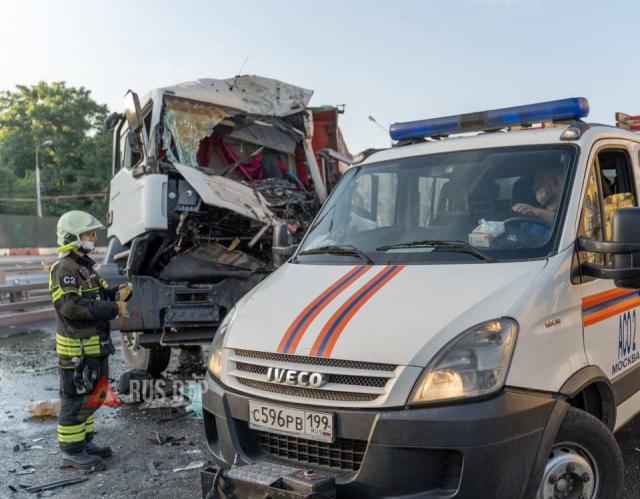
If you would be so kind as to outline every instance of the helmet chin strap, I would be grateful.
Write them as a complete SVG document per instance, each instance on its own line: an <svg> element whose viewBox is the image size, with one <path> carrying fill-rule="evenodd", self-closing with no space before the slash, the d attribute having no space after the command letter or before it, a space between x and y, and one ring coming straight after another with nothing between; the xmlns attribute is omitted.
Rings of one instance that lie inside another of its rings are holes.
<svg viewBox="0 0 640 499"><path fill-rule="evenodd" d="M74 250L79 248L81 246L79 242L80 241L74 241L70 243L59 247L57 249L58 254L59 253L66 253Z"/></svg>

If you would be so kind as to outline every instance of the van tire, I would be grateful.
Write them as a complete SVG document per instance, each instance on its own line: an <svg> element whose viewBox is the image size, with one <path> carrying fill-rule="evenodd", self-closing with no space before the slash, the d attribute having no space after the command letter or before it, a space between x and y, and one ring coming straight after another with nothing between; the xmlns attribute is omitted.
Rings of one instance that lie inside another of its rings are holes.
<svg viewBox="0 0 640 499"><path fill-rule="evenodd" d="M549 497L554 495L548 493L550 482L560 476L556 469L565 470L565 463L558 468L564 453L565 457L576 449L579 456L588 455L587 461L593 461L597 475L597 489L592 497L598 499L618 498L623 491L624 477L624 464L621 451L612 433L600 420L588 413L576 408L570 408L567 413L561 425L548 458L543 479L540 485L537 497ZM546 485L547 493L542 492Z"/></svg>

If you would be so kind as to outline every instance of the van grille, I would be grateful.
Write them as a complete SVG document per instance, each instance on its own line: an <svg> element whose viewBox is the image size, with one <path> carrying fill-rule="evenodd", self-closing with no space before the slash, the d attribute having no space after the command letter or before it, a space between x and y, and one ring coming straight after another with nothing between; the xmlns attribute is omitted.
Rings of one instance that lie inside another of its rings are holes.
<svg viewBox="0 0 640 499"><path fill-rule="evenodd" d="M317 357L300 356L267 352L256 351L240 349L235 349L236 355L240 357L248 357L254 359L292 363L302 363L312 365L337 367L367 370L376 370L393 372L397 367L391 364L367 362Z"/></svg>
<svg viewBox="0 0 640 499"><path fill-rule="evenodd" d="M238 382L248 387L273 393L278 393L295 397L300 397L312 399L325 400L350 401L356 402L363 401L372 401L379 397L375 394L369 394L342 392L329 390L315 389L294 386L283 384L275 384L248 379L238 378Z"/></svg>
<svg viewBox="0 0 640 499"><path fill-rule="evenodd" d="M334 443L321 442L290 436L279 435L263 431L259 431L258 435L260 448L271 457L301 464L348 471L356 471L360 468L367 446L366 441L346 439L336 439Z"/></svg>
<svg viewBox="0 0 640 499"><path fill-rule="evenodd" d="M280 354L240 349L230 350L231 355L227 365L229 376L239 384L257 391L272 394L276 393L292 397L297 397L313 400L328 400L340 402L372 402L388 393L396 378L396 366L389 364ZM326 383L319 388L292 384L271 382L266 379L269 368L316 372L326 375Z"/></svg>
<svg viewBox="0 0 640 499"><path fill-rule="evenodd" d="M328 378L328 383L334 383L350 385L367 386L384 387L388 381L389 378L382 378L362 376L331 374ZM257 374L267 375L268 367L255 365L242 362L236 362L236 370L246 372Z"/></svg>

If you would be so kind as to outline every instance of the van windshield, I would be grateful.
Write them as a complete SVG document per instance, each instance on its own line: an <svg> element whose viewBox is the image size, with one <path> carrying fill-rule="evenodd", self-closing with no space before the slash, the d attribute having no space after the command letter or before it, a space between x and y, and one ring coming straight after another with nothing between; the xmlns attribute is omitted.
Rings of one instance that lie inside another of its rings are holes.
<svg viewBox="0 0 640 499"><path fill-rule="evenodd" d="M355 167L348 171L318 215L296 255L296 262L350 262L362 260L379 264L390 262L423 263L453 261L486 263L496 261L545 257L553 251L561 217L567 185L577 152L577 146L560 144L556 145L500 148L453 152L412 157Z"/></svg>

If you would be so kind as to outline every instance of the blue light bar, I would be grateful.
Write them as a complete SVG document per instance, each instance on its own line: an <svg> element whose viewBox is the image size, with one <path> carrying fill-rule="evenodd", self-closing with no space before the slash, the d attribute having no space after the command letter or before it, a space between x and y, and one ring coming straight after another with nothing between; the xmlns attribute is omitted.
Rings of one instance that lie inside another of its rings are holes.
<svg viewBox="0 0 640 499"><path fill-rule="evenodd" d="M390 128L390 135L393 140L406 140L485 130L494 130L512 126L566 119L578 119L587 116L589 112L589 104L586 98L578 97L487 111L393 124Z"/></svg>

